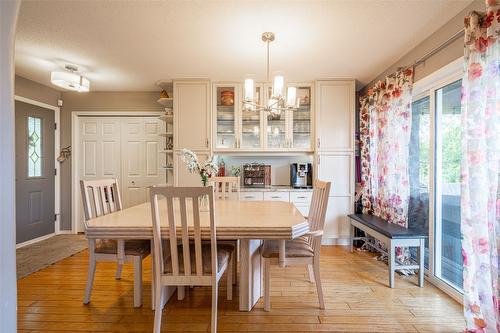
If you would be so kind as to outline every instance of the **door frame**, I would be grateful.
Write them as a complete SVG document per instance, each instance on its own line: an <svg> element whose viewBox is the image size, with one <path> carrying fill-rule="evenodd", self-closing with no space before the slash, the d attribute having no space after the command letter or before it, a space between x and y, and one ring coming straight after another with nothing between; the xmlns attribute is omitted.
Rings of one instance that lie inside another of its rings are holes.
<svg viewBox="0 0 500 333"><path fill-rule="evenodd" d="M78 213L82 207L79 200L77 200L80 196L80 189L78 175L78 169L80 160L79 156L81 148L79 144L79 138L80 134L79 125L80 119L84 117L114 117L118 118L127 117L149 117L160 116L165 113L162 111L126 111L122 112L116 111L73 111L71 117L71 143L72 149L71 184L71 233L75 234L78 233L77 220Z"/></svg>
<svg viewBox="0 0 500 333"><path fill-rule="evenodd" d="M60 183L61 168L60 164L57 160L60 152L60 107L55 106L24 97L15 94L14 100L54 111L54 121L56 125L54 136L54 165L56 172L55 179L54 177L55 192L54 211L56 216L54 233L42 236L16 245L16 248L19 248L52 237L50 236L61 234L60 225L61 221L60 208L61 210L60 199Z"/></svg>

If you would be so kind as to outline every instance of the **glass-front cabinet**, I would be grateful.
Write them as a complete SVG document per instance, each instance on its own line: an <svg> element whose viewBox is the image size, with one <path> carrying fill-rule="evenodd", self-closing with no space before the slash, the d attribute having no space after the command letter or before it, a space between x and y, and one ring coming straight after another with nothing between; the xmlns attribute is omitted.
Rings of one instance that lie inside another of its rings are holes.
<svg viewBox="0 0 500 333"><path fill-rule="evenodd" d="M258 150L262 149L263 145L262 134L262 124L263 120L262 117L263 111L256 111L252 106L246 107L241 106L242 100L239 101L241 108L241 136L240 140L238 144L238 148L242 150ZM257 104L261 104L262 100L262 85L256 85L255 87L254 98L257 102Z"/></svg>
<svg viewBox="0 0 500 333"><path fill-rule="evenodd" d="M238 84L214 84L214 104L215 121L216 123L214 127L216 131L215 136L215 149L222 150L232 150L237 148L238 138L238 113L240 108L238 104Z"/></svg>
<svg viewBox="0 0 500 333"><path fill-rule="evenodd" d="M261 110L257 110L253 107L249 106L244 107L242 102L243 90L243 85L236 83L216 83L213 88L214 120L214 151L221 151L312 151L312 139L313 135L312 126L313 122L312 83L296 84L289 84L288 86L296 87L297 109L273 113ZM271 85L255 84L254 100L260 105L270 103L272 89Z"/></svg>
<svg viewBox="0 0 500 333"><path fill-rule="evenodd" d="M312 84L295 84L290 86L296 87L297 109L288 113L289 125L290 130L289 131L290 148L298 150L312 150L312 139L313 135L312 128L312 116L313 112L312 93Z"/></svg>
<svg viewBox="0 0 500 333"><path fill-rule="evenodd" d="M266 136L265 145L266 149L273 150L283 148L289 148L289 138L287 134L288 128L288 120L287 122L288 114L287 116L288 110L280 113L272 113L263 111L265 116L265 122ZM266 84L264 88L266 93L264 102L268 105L273 102L271 101L272 91L272 86L267 85Z"/></svg>

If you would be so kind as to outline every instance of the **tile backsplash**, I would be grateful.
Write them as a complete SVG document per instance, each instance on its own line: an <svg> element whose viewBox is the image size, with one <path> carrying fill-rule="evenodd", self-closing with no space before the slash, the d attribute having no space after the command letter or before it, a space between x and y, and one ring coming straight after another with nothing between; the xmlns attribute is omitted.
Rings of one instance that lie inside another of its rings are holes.
<svg viewBox="0 0 500 333"><path fill-rule="evenodd" d="M223 159L225 163L226 173L227 176L231 175L231 166L241 166L247 163L261 163L271 165L271 181L272 185L290 185L290 164L302 162L309 163L313 163L313 155L308 154L293 156L241 156L218 154L218 160Z"/></svg>

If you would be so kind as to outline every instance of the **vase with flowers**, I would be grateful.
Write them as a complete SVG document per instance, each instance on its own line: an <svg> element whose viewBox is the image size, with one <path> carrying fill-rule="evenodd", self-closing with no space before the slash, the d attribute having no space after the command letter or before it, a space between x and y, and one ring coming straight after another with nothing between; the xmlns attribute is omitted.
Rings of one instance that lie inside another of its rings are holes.
<svg viewBox="0 0 500 333"><path fill-rule="evenodd" d="M195 173L200 175L201 182L204 187L208 186L208 182L210 177L217 175L218 171L217 163L214 162L214 157L213 155L203 162L199 162L197 155L192 151L188 149L182 149L183 160L186 164L187 170L191 173ZM204 197L200 198L200 210L208 210L208 199L205 195Z"/></svg>

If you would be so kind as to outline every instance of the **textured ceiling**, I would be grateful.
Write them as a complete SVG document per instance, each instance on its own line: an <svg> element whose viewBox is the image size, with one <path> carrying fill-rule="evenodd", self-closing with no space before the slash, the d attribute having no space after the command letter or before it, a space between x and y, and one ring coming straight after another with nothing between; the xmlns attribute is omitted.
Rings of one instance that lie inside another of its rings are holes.
<svg viewBox="0 0 500 333"><path fill-rule="evenodd" d="M65 63L75 63L91 81L91 91L142 91L155 90L154 81L165 78L207 77L217 81L240 81L250 74L257 80L265 80L265 45L260 39L260 34L265 31L276 32L276 40L271 47L271 71L284 73L286 80L301 81L330 77L356 78L360 86L367 83L413 47L431 34L466 7L471 1L424 0L418 1L331 1L75 1L22 1L16 43L16 74L49 86L50 71L62 69Z"/></svg>

